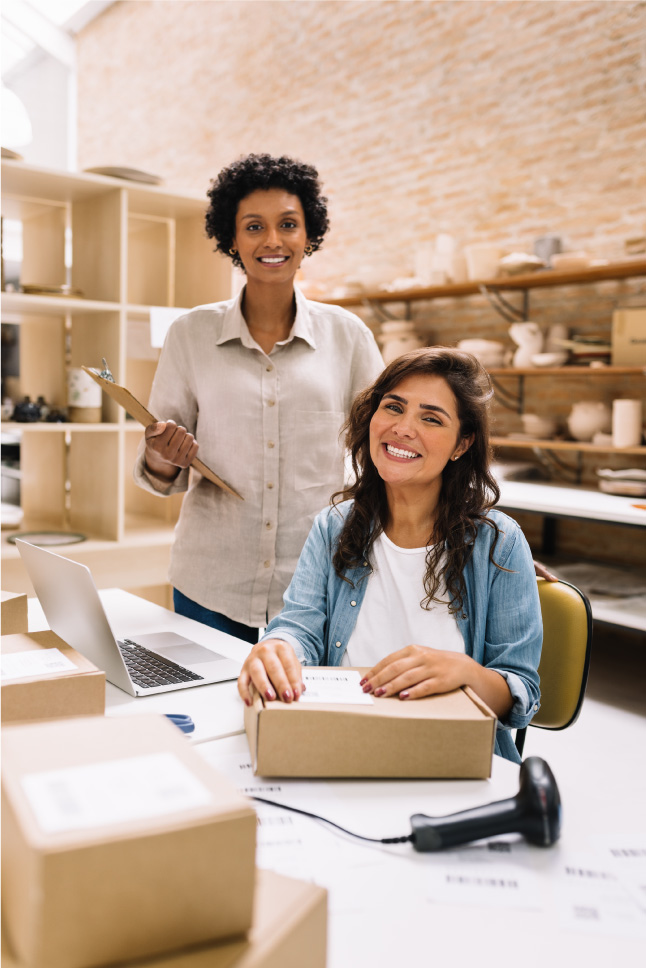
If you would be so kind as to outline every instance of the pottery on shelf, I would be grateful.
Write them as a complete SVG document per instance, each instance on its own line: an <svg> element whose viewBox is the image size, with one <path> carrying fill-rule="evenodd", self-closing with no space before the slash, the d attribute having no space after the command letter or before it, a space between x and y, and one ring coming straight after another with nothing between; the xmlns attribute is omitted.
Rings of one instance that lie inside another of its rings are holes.
<svg viewBox="0 0 646 968"><path fill-rule="evenodd" d="M401 355L414 349L424 346L424 342L418 335L412 322L406 321L392 321L382 323L381 332L378 338L381 348L383 360L386 365Z"/></svg>
<svg viewBox="0 0 646 968"><path fill-rule="evenodd" d="M512 323L509 329L509 334L518 347L513 356L513 367L518 368L532 367L533 365L532 357L540 353L543 347L543 333L537 323L529 321Z"/></svg>
<svg viewBox="0 0 646 968"><path fill-rule="evenodd" d="M580 441L591 441L597 433L610 431L612 419L611 409L605 404L599 401L581 401L573 405L567 421L569 431L573 438Z"/></svg>

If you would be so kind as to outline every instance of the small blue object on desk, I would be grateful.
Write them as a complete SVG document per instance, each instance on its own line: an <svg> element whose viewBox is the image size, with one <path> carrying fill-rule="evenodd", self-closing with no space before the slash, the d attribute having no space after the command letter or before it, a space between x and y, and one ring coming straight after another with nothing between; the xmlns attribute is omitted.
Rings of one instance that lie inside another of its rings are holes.
<svg viewBox="0 0 646 968"><path fill-rule="evenodd" d="M185 733L192 733L195 729L195 725L191 717L185 714L165 714L175 725Z"/></svg>

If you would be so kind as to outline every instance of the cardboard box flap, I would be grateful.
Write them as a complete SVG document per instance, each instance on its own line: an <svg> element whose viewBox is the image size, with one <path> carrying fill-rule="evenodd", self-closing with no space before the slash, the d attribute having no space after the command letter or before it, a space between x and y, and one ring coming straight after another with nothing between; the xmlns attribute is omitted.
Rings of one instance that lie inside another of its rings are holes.
<svg viewBox="0 0 646 968"><path fill-rule="evenodd" d="M469 687L462 687L451 692L403 703L398 697L377 697L372 705L311 703L286 703L279 701L265 701L261 696L257 697L259 705L254 702L254 707L260 715L268 711L273 715L305 715L324 712L383 718L420 720L428 719L457 720L478 720L495 718L495 714L483 703Z"/></svg>

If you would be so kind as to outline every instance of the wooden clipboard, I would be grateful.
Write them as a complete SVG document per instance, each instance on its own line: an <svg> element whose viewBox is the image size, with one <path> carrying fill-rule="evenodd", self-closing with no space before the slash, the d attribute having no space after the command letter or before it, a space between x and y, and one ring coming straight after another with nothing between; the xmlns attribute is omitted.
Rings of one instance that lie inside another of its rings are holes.
<svg viewBox="0 0 646 968"><path fill-rule="evenodd" d="M158 421L134 396L128 389L102 377L95 369L82 365L83 370L113 399L132 417L145 427ZM242 500L242 496L215 474L209 467L196 457L191 463L192 467L204 477L228 493Z"/></svg>

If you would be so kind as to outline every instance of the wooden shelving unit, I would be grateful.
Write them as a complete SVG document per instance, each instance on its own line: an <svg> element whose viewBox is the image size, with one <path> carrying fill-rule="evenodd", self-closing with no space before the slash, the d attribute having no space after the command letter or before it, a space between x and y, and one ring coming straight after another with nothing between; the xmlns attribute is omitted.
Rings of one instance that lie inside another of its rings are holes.
<svg viewBox="0 0 646 968"><path fill-rule="evenodd" d="M67 404L67 373L70 367L99 366L105 356L116 379L146 402L160 353L132 336L147 324L151 306L189 307L230 297L230 265L217 254L203 232L207 197L180 195L160 188L103 176L53 171L4 160L2 164L2 216L21 223L23 250L21 285L59 286L66 284L83 293L83 297L64 297L17 292L2 292L2 321L19 325L21 395L43 396L53 408ZM25 514L20 531L44 529L83 532L89 540L61 549L65 555L87 561L100 587L113 584L128 588L165 584L173 528L182 497L161 500L135 486L131 473L142 429L104 395L101 424L2 423L3 431L21 431L21 503ZM6 541L11 532L2 531L3 589L32 591L15 547Z"/></svg>
<svg viewBox="0 0 646 968"><path fill-rule="evenodd" d="M483 280L476 280L460 283L411 288L397 291L371 290L338 298L320 298L321 302L329 302L346 307L359 305L367 301L380 303L397 302L407 302L462 297L479 294L483 285L488 291L510 291L587 284L642 276L646 275L646 257L610 263L576 271L541 271Z"/></svg>

